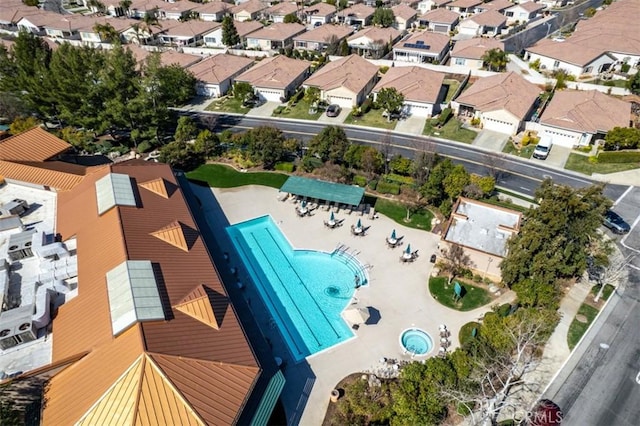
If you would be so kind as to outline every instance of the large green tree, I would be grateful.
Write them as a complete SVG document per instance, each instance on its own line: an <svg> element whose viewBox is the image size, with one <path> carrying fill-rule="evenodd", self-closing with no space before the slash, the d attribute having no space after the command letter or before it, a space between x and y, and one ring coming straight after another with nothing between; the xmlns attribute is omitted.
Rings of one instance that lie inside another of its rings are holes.
<svg viewBox="0 0 640 426"><path fill-rule="evenodd" d="M349 147L350 142L341 126L328 126L310 140L308 146L308 151L307 155L315 155L323 161L329 161L338 164L342 163L345 155Z"/></svg>
<svg viewBox="0 0 640 426"><path fill-rule="evenodd" d="M632 93L636 95L640 95L640 71L638 71L632 76L627 80L626 86L630 91Z"/></svg>
<svg viewBox="0 0 640 426"><path fill-rule="evenodd" d="M382 88L378 93L376 98L376 102L386 115L389 122L391 119L391 115L396 113L400 111L404 103L405 98L403 94L396 89L392 87Z"/></svg>
<svg viewBox="0 0 640 426"><path fill-rule="evenodd" d="M244 144L247 148L247 153L253 162L262 164L264 168L269 169L274 168L275 164L282 159L286 152L285 145L285 139L281 131L273 127L261 126L247 131L243 136Z"/></svg>
<svg viewBox="0 0 640 426"><path fill-rule="evenodd" d="M604 213L611 203L603 194L604 185L600 184L578 189L563 185L556 185L552 180L546 179L535 193L540 207L529 209L525 215L520 232L507 242L508 253L501 265L503 283L520 291L528 302L535 306L540 304L537 293L542 292L546 295L550 291L544 286L556 286L559 279L578 277L585 271L593 241L602 238L598 230L601 225Z"/></svg>
<svg viewBox="0 0 640 426"><path fill-rule="evenodd" d="M494 48L486 51L482 58L481 58L485 67L492 71L500 72L505 70L506 66L509 61L508 55L502 50L498 48Z"/></svg>
<svg viewBox="0 0 640 426"><path fill-rule="evenodd" d="M395 22L395 17L393 11L389 8L379 7L375 9L373 16L372 23L375 25L383 27L391 27Z"/></svg>
<svg viewBox="0 0 640 426"><path fill-rule="evenodd" d="M240 44L241 40L234 23L232 16L228 15L223 18L222 25L222 42L225 46L232 47Z"/></svg>

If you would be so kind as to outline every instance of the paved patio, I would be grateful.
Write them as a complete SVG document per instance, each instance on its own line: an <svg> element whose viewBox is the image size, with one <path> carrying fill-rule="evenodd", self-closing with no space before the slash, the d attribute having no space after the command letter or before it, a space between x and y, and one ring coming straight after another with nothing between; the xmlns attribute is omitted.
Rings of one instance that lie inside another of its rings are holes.
<svg viewBox="0 0 640 426"><path fill-rule="evenodd" d="M317 209L311 217L298 217L291 201L278 201L279 191L272 188L252 186L249 187L212 190L228 222L233 224L269 213L295 248L312 249L330 252L343 243L368 269L370 284L357 290L352 302L359 306L376 308L380 315L373 324L360 326L355 332L356 337L312 356L297 364L292 360L273 322L248 280L247 273L243 271L239 260L233 254L228 267L238 267L238 280L247 284L244 292L246 301L260 324L265 324L263 332L272 346L273 355L282 359L287 382L282 397L290 424L319 425L323 420L329 400L330 392L340 380L351 373L369 371L381 374L381 358L411 361L411 356L402 352L398 337L407 327L418 327L428 332L435 341L430 357L438 352L438 324L446 324L451 332L452 350L458 345L458 332L461 326L489 310L489 305L473 311L463 313L443 307L430 296L427 284L433 266L429 261L430 255L437 252L439 236L426 232L403 227L383 216L371 221L367 216L338 212L335 219L345 219L344 226L331 230L322 225L330 213ZM414 263L404 264L399 261L403 248L388 249L384 241L394 228L398 236L404 236L404 244L411 244L412 251L419 250L419 257ZM214 216L216 209L205 201L202 208L216 230L225 219ZM350 234L350 225L356 223L359 217L365 227L370 227L365 237L355 237ZM513 299L513 293L507 292L491 303L504 303ZM208 199L202 192L210 189L193 185L194 192L203 194L202 200ZM232 252L228 242L221 241Z"/></svg>

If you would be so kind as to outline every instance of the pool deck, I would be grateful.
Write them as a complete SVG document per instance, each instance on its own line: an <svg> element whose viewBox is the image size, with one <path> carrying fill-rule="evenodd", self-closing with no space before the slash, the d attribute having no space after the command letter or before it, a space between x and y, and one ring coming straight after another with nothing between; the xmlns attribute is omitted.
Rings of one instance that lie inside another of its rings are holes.
<svg viewBox="0 0 640 426"><path fill-rule="evenodd" d="M411 356L403 353L399 340L400 334L406 329L412 327L420 328L429 333L434 341L434 347L428 356L437 355L439 345L439 324L446 324L451 333L452 350L458 345L458 331L462 325L478 318L490 309L490 305L468 312L460 312L444 307L430 296L427 283L433 267L429 260L430 255L436 253L440 236L431 233L404 227L381 215L374 220L355 214L335 213L336 220L344 219L344 225L335 229L326 228L322 222L329 219L329 212L318 208L313 216L298 217L293 202L278 200L278 189L256 186L227 189L210 189L193 185L193 191L202 201L202 207L215 234L226 223L233 224L267 214L271 215L276 223L295 248L331 252L342 243L364 265L369 265L369 285L356 290L353 302L358 306L374 308L380 314L371 318L371 324L363 324L355 332L356 337L310 357L298 364L292 360L276 329L272 327L266 336L271 344L274 356L284 360L284 372L287 380L282 397L289 424L321 425L329 402L330 392L343 377L358 372L369 372L384 376L389 366L380 362L381 358L411 361ZM269 315L248 287L245 292L247 303L260 323L269 323ZM420 255L414 263L403 263L398 260L407 244L411 244L412 251L419 250ZM404 245L394 249L387 248L385 239L394 229L399 237L403 236ZM360 218L364 227L370 227L364 237L350 235L350 226ZM514 299L513 292L506 292L490 304L504 303ZM212 191L226 218L221 217L218 209L203 192ZM240 260L231 258L228 267L239 267ZM247 280L245 271L239 269L238 276L239 281Z"/></svg>

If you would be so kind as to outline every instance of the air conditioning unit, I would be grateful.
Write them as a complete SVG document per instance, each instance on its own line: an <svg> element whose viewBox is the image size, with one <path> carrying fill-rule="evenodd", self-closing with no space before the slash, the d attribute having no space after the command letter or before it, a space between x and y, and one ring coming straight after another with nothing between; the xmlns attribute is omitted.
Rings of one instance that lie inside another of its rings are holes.
<svg viewBox="0 0 640 426"><path fill-rule="evenodd" d="M21 216L28 210L30 206L25 200L19 199L13 199L13 200L0 206L0 213L7 216L12 215L16 215Z"/></svg>
<svg viewBox="0 0 640 426"><path fill-rule="evenodd" d="M0 315L0 348L5 350L37 339L37 331L33 325L32 318L34 305L25 305L17 308L2 312Z"/></svg>
<svg viewBox="0 0 640 426"><path fill-rule="evenodd" d="M35 232L35 230L28 231L12 234L9 239L8 246L7 254L11 261L15 261L31 257L33 256L32 245L32 236Z"/></svg>

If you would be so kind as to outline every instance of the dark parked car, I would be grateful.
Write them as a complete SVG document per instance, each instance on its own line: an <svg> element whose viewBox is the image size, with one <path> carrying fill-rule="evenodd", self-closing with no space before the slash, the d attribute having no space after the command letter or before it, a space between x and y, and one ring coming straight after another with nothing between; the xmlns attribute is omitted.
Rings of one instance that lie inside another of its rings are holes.
<svg viewBox="0 0 640 426"><path fill-rule="evenodd" d="M630 232L630 225L621 217L618 214L611 210L609 210L605 213L603 225L612 231L617 234L624 234Z"/></svg>
<svg viewBox="0 0 640 426"><path fill-rule="evenodd" d="M339 105L335 104L332 104L327 107L326 114L329 117L337 117L340 113L341 112L341 108Z"/></svg>

